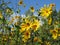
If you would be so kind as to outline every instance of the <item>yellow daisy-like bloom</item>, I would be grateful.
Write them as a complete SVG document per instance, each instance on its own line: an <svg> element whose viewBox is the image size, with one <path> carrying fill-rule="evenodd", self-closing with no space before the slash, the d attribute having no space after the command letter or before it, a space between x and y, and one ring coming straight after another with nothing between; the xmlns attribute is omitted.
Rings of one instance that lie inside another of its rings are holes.
<svg viewBox="0 0 60 45"><path fill-rule="evenodd" d="M42 43L42 40L38 37L34 37L33 41L35 42L39 42Z"/></svg>
<svg viewBox="0 0 60 45"><path fill-rule="evenodd" d="M54 7L56 5L52 3L53 4L48 5L51 7Z"/></svg>
<svg viewBox="0 0 60 45"><path fill-rule="evenodd" d="M48 43L46 40L46 45L51 45L49 41Z"/></svg>
<svg viewBox="0 0 60 45"><path fill-rule="evenodd" d="M15 22L14 26L15 24L16 26L20 24L20 22Z"/></svg>
<svg viewBox="0 0 60 45"><path fill-rule="evenodd" d="M11 9L7 8L6 10L6 14L10 14L11 15L13 13Z"/></svg>
<svg viewBox="0 0 60 45"><path fill-rule="evenodd" d="M26 21L24 22L29 21L30 16L26 16L28 17L24 17L23 16L22 21Z"/></svg>
<svg viewBox="0 0 60 45"><path fill-rule="evenodd" d="M11 31L10 35L11 34L12 37L15 33L14 32L14 31Z"/></svg>
<svg viewBox="0 0 60 45"><path fill-rule="evenodd" d="M60 34L57 35L60 37Z"/></svg>
<svg viewBox="0 0 60 45"><path fill-rule="evenodd" d="M22 40L23 42L27 42L27 40L23 38Z"/></svg>
<svg viewBox="0 0 60 45"><path fill-rule="evenodd" d="M60 38L60 28L58 28L58 35Z"/></svg>
<svg viewBox="0 0 60 45"><path fill-rule="evenodd" d="M28 40L30 37L30 30L27 30L27 32L26 30L22 36L24 38L22 39L25 43L27 39Z"/></svg>
<svg viewBox="0 0 60 45"><path fill-rule="evenodd" d="M14 27L13 28L12 26L11 31L14 31Z"/></svg>
<svg viewBox="0 0 60 45"><path fill-rule="evenodd" d="M20 19L20 16L15 15L17 16L13 17L16 19Z"/></svg>
<svg viewBox="0 0 60 45"><path fill-rule="evenodd" d="M2 38L2 40L7 41L8 39L7 35L3 35Z"/></svg>
<svg viewBox="0 0 60 45"><path fill-rule="evenodd" d="M30 27L30 23L22 23L21 26L21 30L20 31L21 33L24 32L24 31L29 29Z"/></svg>
<svg viewBox="0 0 60 45"><path fill-rule="evenodd" d="M11 11L10 9L6 9L7 14L8 12L12 12Z"/></svg>
<svg viewBox="0 0 60 45"><path fill-rule="evenodd" d="M2 13L0 10L0 18L3 18Z"/></svg>
<svg viewBox="0 0 60 45"><path fill-rule="evenodd" d="M55 21L54 24L57 25L59 24L59 21Z"/></svg>
<svg viewBox="0 0 60 45"><path fill-rule="evenodd" d="M40 11L41 15L40 13L41 16L46 18L49 17L49 16L52 12L52 8L50 7L44 6L44 7L40 9Z"/></svg>
<svg viewBox="0 0 60 45"><path fill-rule="evenodd" d="M12 24L13 20L11 20L8 24L8 25Z"/></svg>
<svg viewBox="0 0 60 45"><path fill-rule="evenodd" d="M21 33L25 31L25 28L21 28L23 29L19 29L20 34Z"/></svg>
<svg viewBox="0 0 60 45"><path fill-rule="evenodd" d="M23 3L23 1L19 1L18 5L22 5Z"/></svg>
<svg viewBox="0 0 60 45"><path fill-rule="evenodd" d="M20 27L22 28L20 29L19 29L21 33L25 31L25 30L29 30L31 28L32 22L27 19L26 19L22 21L25 21L25 23L22 23Z"/></svg>
<svg viewBox="0 0 60 45"><path fill-rule="evenodd" d="M35 37L33 41L36 42L39 40L38 37Z"/></svg>
<svg viewBox="0 0 60 45"><path fill-rule="evenodd" d="M35 11L34 7L31 6L30 9L31 12L34 12Z"/></svg>
<svg viewBox="0 0 60 45"><path fill-rule="evenodd" d="M58 30L56 29L52 30L50 30L51 34L52 34L52 38L55 39L57 39L58 35Z"/></svg>
<svg viewBox="0 0 60 45"><path fill-rule="evenodd" d="M22 28L18 30L21 32L21 33L25 31L26 27L26 24L22 23L20 27Z"/></svg>
<svg viewBox="0 0 60 45"><path fill-rule="evenodd" d="M31 28L35 31L33 32L37 31L40 26L40 22L38 20L34 20L34 23L33 21Z"/></svg>
<svg viewBox="0 0 60 45"><path fill-rule="evenodd" d="M48 24L51 25L52 21L52 18L49 18L48 20Z"/></svg>

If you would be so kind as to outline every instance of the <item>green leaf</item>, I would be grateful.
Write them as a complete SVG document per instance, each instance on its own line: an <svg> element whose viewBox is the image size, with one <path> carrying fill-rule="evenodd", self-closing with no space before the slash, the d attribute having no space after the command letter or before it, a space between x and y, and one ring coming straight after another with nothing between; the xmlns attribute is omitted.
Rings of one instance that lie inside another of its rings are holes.
<svg viewBox="0 0 60 45"><path fill-rule="evenodd" d="M1 25L3 23L1 19L0 22Z"/></svg>
<svg viewBox="0 0 60 45"><path fill-rule="evenodd" d="M59 29L60 28L60 24L58 24Z"/></svg>

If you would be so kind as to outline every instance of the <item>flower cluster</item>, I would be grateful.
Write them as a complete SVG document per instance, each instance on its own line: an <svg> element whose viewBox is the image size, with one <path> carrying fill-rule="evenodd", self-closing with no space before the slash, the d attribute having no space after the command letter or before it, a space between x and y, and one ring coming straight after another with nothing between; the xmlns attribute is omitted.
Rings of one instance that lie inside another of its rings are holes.
<svg viewBox="0 0 60 45"><path fill-rule="evenodd" d="M17 13L12 10L13 9L7 8L7 6L4 8L0 8L0 44L3 45L8 45L6 44L11 45L59 45L60 43L60 12L57 12L55 8L55 4L51 4L47 5L43 5L45 6L41 8L36 12L38 13L34 14L35 10L33 6L32 5L28 11L28 14L27 11L25 15L20 15L18 12L17 10ZM18 3L19 6L20 4L20 6L24 4L22 0Z"/></svg>

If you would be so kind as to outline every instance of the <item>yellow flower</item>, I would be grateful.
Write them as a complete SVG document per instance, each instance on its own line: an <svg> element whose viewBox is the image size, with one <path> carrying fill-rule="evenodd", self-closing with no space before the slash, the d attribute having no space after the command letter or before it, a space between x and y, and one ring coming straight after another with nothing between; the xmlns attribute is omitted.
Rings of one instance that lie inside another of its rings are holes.
<svg viewBox="0 0 60 45"><path fill-rule="evenodd" d="M58 28L58 35L60 38L60 28Z"/></svg>
<svg viewBox="0 0 60 45"><path fill-rule="evenodd" d="M17 16L13 17L16 19L20 19L20 16L15 15Z"/></svg>
<svg viewBox="0 0 60 45"><path fill-rule="evenodd" d="M60 34L57 35L60 37Z"/></svg>
<svg viewBox="0 0 60 45"><path fill-rule="evenodd" d="M35 42L39 42L42 43L41 39L37 37L34 37L33 41Z"/></svg>
<svg viewBox="0 0 60 45"><path fill-rule="evenodd" d="M48 20L48 24L51 25L52 21L52 18L49 18Z"/></svg>
<svg viewBox="0 0 60 45"><path fill-rule="evenodd" d="M10 9L6 9L6 12L10 12Z"/></svg>
<svg viewBox="0 0 60 45"><path fill-rule="evenodd" d="M27 42L27 40L23 38L22 40L23 42Z"/></svg>
<svg viewBox="0 0 60 45"><path fill-rule="evenodd" d="M11 31L14 31L14 27L13 28L12 26Z"/></svg>
<svg viewBox="0 0 60 45"><path fill-rule="evenodd" d="M60 28L58 28L58 32L60 32Z"/></svg>
<svg viewBox="0 0 60 45"><path fill-rule="evenodd" d="M3 41L7 41L8 39L7 35L3 35L2 38Z"/></svg>
<svg viewBox="0 0 60 45"><path fill-rule="evenodd" d="M56 26L58 24L60 23L57 21L55 21Z"/></svg>
<svg viewBox="0 0 60 45"><path fill-rule="evenodd" d="M31 28L35 31L33 32L37 31L40 26L40 22L38 20L34 20L34 23L33 21Z"/></svg>
<svg viewBox="0 0 60 45"><path fill-rule="evenodd" d="M35 37L33 41L36 42L38 41L38 37Z"/></svg>
<svg viewBox="0 0 60 45"><path fill-rule="evenodd" d="M9 23L9 25L13 23L15 19L13 18L12 18Z"/></svg>
<svg viewBox="0 0 60 45"><path fill-rule="evenodd" d="M26 24L22 23L20 27L22 28L18 30L21 32L21 33L25 31L26 27Z"/></svg>
<svg viewBox="0 0 60 45"><path fill-rule="evenodd" d="M58 30L56 29L52 30L50 30L51 34L52 34L52 38L55 39L57 39L58 35Z"/></svg>
<svg viewBox="0 0 60 45"><path fill-rule="evenodd" d="M11 21L14 21L15 19L16 18L12 18Z"/></svg>
<svg viewBox="0 0 60 45"><path fill-rule="evenodd" d="M49 16L52 12L52 8L50 7L44 6L44 7L40 9L40 11L41 15L40 13L41 16L46 18L49 17Z"/></svg>
<svg viewBox="0 0 60 45"><path fill-rule="evenodd" d="M20 34L21 33L25 31L25 28L21 28L23 29L19 29Z"/></svg>
<svg viewBox="0 0 60 45"><path fill-rule="evenodd" d="M11 31L10 35L11 34L12 37L15 33L14 31Z"/></svg>
<svg viewBox="0 0 60 45"><path fill-rule="evenodd" d="M54 7L56 5L52 3L53 4L48 5L51 7Z"/></svg>
<svg viewBox="0 0 60 45"><path fill-rule="evenodd" d="M51 45L49 41L48 43L46 40L46 45Z"/></svg>
<svg viewBox="0 0 60 45"><path fill-rule="evenodd" d="M23 39L24 42L30 38L30 30L28 30L24 32L22 36L24 40Z"/></svg>
<svg viewBox="0 0 60 45"><path fill-rule="evenodd" d="M14 26L15 25L17 26L21 23L19 22L15 22Z"/></svg>
<svg viewBox="0 0 60 45"><path fill-rule="evenodd" d="M35 11L34 7L31 6L30 9L31 12L34 12Z"/></svg>
<svg viewBox="0 0 60 45"><path fill-rule="evenodd" d="M26 23L23 23L19 26L21 27L20 31L21 33L25 31L25 30L29 30L31 28L32 22L27 19L22 20Z"/></svg>
<svg viewBox="0 0 60 45"><path fill-rule="evenodd" d="M24 37L26 39L30 38L30 30L26 30L28 31L25 31L22 37Z"/></svg>
<svg viewBox="0 0 60 45"><path fill-rule="evenodd" d="M3 18L2 12L0 10L0 18Z"/></svg>
<svg viewBox="0 0 60 45"><path fill-rule="evenodd" d="M12 14L13 13L11 9L9 8L6 9L6 14Z"/></svg>
<svg viewBox="0 0 60 45"><path fill-rule="evenodd" d="M19 1L18 5L22 5L23 3L23 1Z"/></svg>
<svg viewBox="0 0 60 45"><path fill-rule="evenodd" d="M22 23L20 27L21 27L21 28L20 32L24 32L24 31L29 29L30 27L30 23L29 22L27 23Z"/></svg>
<svg viewBox="0 0 60 45"><path fill-rule="evenodd" d="M9 22L8 25L12 24L13 22L13 20Z"/></svg>
<svg viewBox="0 0 60 45"><path fill-rule="evenodd" d="M35 37L34 40L34 42L37 42L38 41L38 37Z"/></svg>
<svg viewBox="0 0 60 45"><path fill-rule="evenodd" d="M11 35L10 37L9 35L9 39L12 39Z"/></svg>

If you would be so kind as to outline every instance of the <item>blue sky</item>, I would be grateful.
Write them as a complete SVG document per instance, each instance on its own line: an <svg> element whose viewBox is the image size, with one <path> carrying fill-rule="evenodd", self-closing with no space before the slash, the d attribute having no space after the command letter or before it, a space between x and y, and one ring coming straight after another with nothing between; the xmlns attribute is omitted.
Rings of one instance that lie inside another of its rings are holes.
<svg viewBox="0 0 60 45"><path fill-rule="evenodd" d="M39 9L45 5L43 4L47 4L54 3L56 4L56 9L59 10L60 8L60 0L23 0L23 3L27 6L24 8L23 6L19 6L19 10L20 9L22 14L23 14L31 7L29 6L33 6L36 10ZM5 2L11 1L10 2L12 3L10 4L9 5L9 6L14 8L14 10L18 9L17 3L21 0L5 0ZM37 4L38 4L38 5L37 6Z"/></svg>

